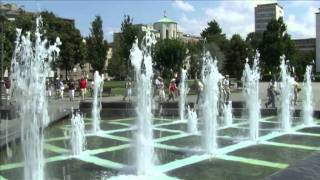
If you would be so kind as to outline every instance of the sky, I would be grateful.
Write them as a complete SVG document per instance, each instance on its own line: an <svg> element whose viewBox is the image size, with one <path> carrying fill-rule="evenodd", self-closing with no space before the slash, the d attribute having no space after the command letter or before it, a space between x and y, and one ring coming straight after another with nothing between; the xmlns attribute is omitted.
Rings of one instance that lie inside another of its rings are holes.
<svg viewBox="0 0 320 180"><path fill-rule="evenodd" d="M104 37L111 43L113 40L113 33L120 30L122 20L125 14L130 15L133 19L134 23L152 24L162 18L165 12L168 17L174 20L178 23L178 30L188 34L199 35L203 29L207 26L207 22L215 19L220 25L224 33L230 38L234 34L238 32L244 39L249 32L254 32L254 7L258 4L265 3L266 0L227 0L223 1L213 0L194 0L190 1L184 0L105 0L107 1L97 0L92 1L86 0L52 0L46 1L42 0L34 1L26 0L12 1L2 1L5 3L14 3L29 11L49 10L61 17L75 19L76 27L80 29L82 35L87 36L90 34L90 24L94 19L96 15L101 15L103 22ZM294 1L277 1L284 9L284 19L288 29L289 34L291 34L293 39L302 38L310 38L315 37L315 12L318 12L320 7L320 1Z"/></svg>

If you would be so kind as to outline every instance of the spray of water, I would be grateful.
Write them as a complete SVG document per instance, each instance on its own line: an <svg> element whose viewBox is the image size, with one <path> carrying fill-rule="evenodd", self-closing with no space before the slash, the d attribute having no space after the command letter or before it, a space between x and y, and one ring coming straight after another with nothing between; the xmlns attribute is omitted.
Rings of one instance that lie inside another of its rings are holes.
<svg viewBox="0 0 320 180"><path fill-rule="evenodd" d="M71 136L70 141L72 153L72 155L77 156L81 154L85 149L86 140L85 135L85 127L84 123L83 116L78 113L76 115L72 115L71 122L71 127L72 125L71 132Z"/></svg>
<svg viewBox="0 0 320 180"><path fill-rule="evenodd" d="M228 104L224 104L223 108L224 118L225 126L231 126L233 122L232 111L232 101L229 101Z"/></svg>
<svg viewBox="0 0 320 180"><path fill-rule="evenodd" d="M313 96L311 79L312 71L312 66L310 65L309 64L306 68L305 76L303 86L303 92L302 90L303 96L303 103L302 101L303 107L303 112L302 110L303 116L303 120L305 125L310 126L315 124L313 118Z"/></svg>
<svg viewBox="0 0 320 180"><path fill-rule="evenodd" d="M24 157L24 179L33 180L40 180L44 179L44 168L43 145L43 129L48 125L49 121L46 96L46 86L45 88L46 78L51 70L50 66L56 55L58 55L59 51L58 45L62 44L61 43L58 37L54 44L50 46L47 39L42 40L42 34L41 33L42 21L40 16L36 21L35 42L32 41L29 33L25 36L21 36L21 30L17 29L17 35L16 44L11 66L14 90L15 88L14 94L19 110L18 112L21 119L21 140Z"/></svg>
<svg viewBox="0 0 320 180"><path fill-rule="evenodd" d="M214 62L209 52L204 55L203 63L204 62L202 69L202 80L204 84L204 101L202 109L204 123L202 135L203 141L203 149L208 153L212 154L216 151L218 147L217 140L217 119L218 113L219 89L219 83L223 77L218 70L217 63L216 59Z"/></svg>
<svg viewBox="0 0 320 180"><path fill-rule="evenodd" d="M249 128L250 133L249 136L250 140L255 141L257 141L259 136L259 121L261 117L260 112L260 104L259 93L259 89L260 71L258 66L259 62L259 54L257 51L252 68L251 69L248 63L248 58L243 73L243 74L242 80L244 85L243 92L245 98L246 104L248 110Z"/></svg>
<svg viewBox="0 0 320 180"><path fill-rule="evenodd" d="M294 82L295 84L294 78L290 76L290 73L288 69L288 66L285 61L285 55L281 56L281 62L280 67L281 71L280 76L281 76L280 89L280 101L281 105L280 112L280 118L282 129L287 132L291 130L291 126L292 122L291 121L292 111L292 107L291 103L293 98L293 92Z"/></svg>
<svg viewBox="0 0 320 180"><path fill-rule="evenodd" d="M181 71L181 81L179 89L180 91L179 107L180 115L180 120L183 121L185 120L185 114L186 100L189 89L187 83L186 84L187 76L187 70L183 69Z"/></svg>
<svg viewBox="0 0 320 180"><path fill-rule="evenodd" d="M130 55L131 63L135 70L137 93L137 105L136 110L137 116L137 120L136 124L137 128L137 133L135 138L134 153L137 174L140 175L147 174L150 169L152 169L154 162L154 144L153 140L152 119L152 78L153 74L152 63L151 50L152 46L156 43L154 35L149 31L147 31L141 45L142 49L139 48L138 44L138 40L133 44Z"/></svg>
<svg viewBox="0 0 320 180"><path fill-rule="evenodd" d="M187 110L188 114L187 113L188 117L188 132L191 134L198 134L198 119L197 114L195 110L193 110L188 106Z"/></svg>
<svg viewBox="0 0 320 180"><path fill-rule="evenodd" d="M92 128L93 133L98 133L96 132L100 131L100 124L101 116L100 118L101 106L101 98L103 87L103 80L101 76L100 76L98 71L95 71L94 76L94 88L92 110L93 125Z"/></svg>

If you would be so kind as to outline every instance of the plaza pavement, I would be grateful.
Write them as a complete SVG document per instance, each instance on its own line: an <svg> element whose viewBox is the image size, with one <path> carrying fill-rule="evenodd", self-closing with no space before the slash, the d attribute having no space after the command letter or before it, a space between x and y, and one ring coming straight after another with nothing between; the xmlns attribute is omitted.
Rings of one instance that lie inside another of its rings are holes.
<svg viewBox="0 0 320 180"><path fill-rule="evenodd" d="M80 97L75 97L75 101L70 101L68 97L67 98L68 93L65 93L65 97L63 100L59 99L51 98L49 101L49 114L51 121L55 121L71 113L71 109L79 109ZM1 119L0 122L0 147L7 141L18 138L20 134L20 119L6 120ZM313 83L313 92L314 110L320 110L320 83ZM267 91L268 83L260 83L260 90L261 108L265 108L264 104L267 100ZM243 95L241 89L232 89L231 101L244 101ZM110 97L103 97L102 100L104 102L117 102L122 101L123 96L112 96ZM302 103L302 94L300 91L298 98L298 104L296 107L297 109L301 109ZM187 102L195 102L197 96L193 95L189 95ZM92 97L86 97L85 101L92 101ZM5 138L7 133L10 137L7 139ZM275 106L279 107L278 100ZM301 86L302 88L302 83Z"/></svg>

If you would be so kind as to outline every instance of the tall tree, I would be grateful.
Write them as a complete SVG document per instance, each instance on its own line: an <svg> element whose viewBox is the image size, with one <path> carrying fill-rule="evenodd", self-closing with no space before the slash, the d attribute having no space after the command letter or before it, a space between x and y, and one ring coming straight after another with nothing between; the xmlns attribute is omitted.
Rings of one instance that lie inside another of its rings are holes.
<svg viewBox="0 0 320 180"><path fill-rule="evenodd" d="M58 17L51 12L45 11L40 13L43 20L43 27L41 33L43 33L43 38L47 38L49 42L54 42L56 37L60 37L62 44L60 47L60 54L58 58L53 64L54 69L55 68L59 67L67 72L72 69L75 64L82 63L85 59L85 49L83 46L82 39L79 29L75 28L74 23L70 20L63 19ZM35 21L36 17L29 13L27 13L21 10L14 21L5 21L5 34L4 32L5 40L5 66L10 68L11 57L13 53L14 43L16 36L16 28L22 29L22 35L29 31L34 32L36 25ZM33 36L32 32L30 36Z"/></svg>
<svg viewBox="0 0 320 180"><path fill-rule="evenodd" d="M248 53L249 63L252 65L254 57L256 53L256 52L259 48L262 40L262 36L263 34L259 32L252 32L248 34L245 41L248 47Z"/></svg>
<svg viewBox="0 0 320 180"><path fill-rule="evenodd" d="M270 72L272 73L276 73L280 64L280 56L284 54L285 56L286 54L287 59L292 60L295 55L295 48L294 44L291 39L290 35L287 34L286 30L286 26L283 21L283 17L278 19L279 20L273 19L268 23L266 31L264 31L262 41L259 48L261 56L261 62L263 69L264 73L267 74Z"/></svg>
<svg viewBox="0 0 320 180"><path fill-rule="evenodd" d="M129 15L125 15L123 20L121 24L121 32L119 33L114 34L114 41L113 56L110 61L109 64L108 71L109 75L113 76L117 79L124 79L129 73L131 68L130 65L130 51L132 47L132 45L135 41L135 39L140 37L141 40L142 35L137 26L133 25L133 20Z"/></svg>
<svg viewBox="0 0 320 180"><path fill-rule="evenodd" d="M90 28L91 33L87 41L88 55L88 60L90 63L94 71L98 70L101 74L104 71L106 60L107 53L108 49L108 45L106 40L104 40L104 36L102 26L103 22L100 16L96 16L95 20L91 23L91 30Z"/></svg>
<svg viewBox="0 0 320 180"><path fill-rule="evenodd" d="M190 77L188 78L196 78L200 77L201 67L202 66L201 55L202 50L201 45L199 42L188 42L187 44L187 48L189 52L190 59L189 66L190 64L189 75Z"/></svg>
<svg viewBox="0 0 320 180"><path fill-rule="evenodd" d="M217 21L213 20L213 21L208 22L208 27L204 29L201 33L201 37L206 40L204 45L205 49L209 51L214 58L215 56L218 60L218 65L221 71L222 69L223 71L226 52L228 48L228 40L220 27Z"/></svg>
<svg viewBox="0 0 320 180"><path fill-rule="evenodd" d="M156 64L156 67L160 72L163 77L168 78L172 77L173 73L180 72L180 68L181 68L186 57L186 46L182 41L173 39L163 39L165 40L161 40L155 45L154 56L154 60Z"/></svg>
<svg viewBox="0 0 320 180"><path fill-rule="evenodd" d="M245 60L248 56L248 47L246 43L241 37L240 35L236 34L234 35L233 35L230 41L230 45L226 55L226 69L225 67L226 73L228 73L231 77L235 77L240 78L242 75L242 71L240 70L244 68Z"/></svg>
<svg viewBox="0 0 320 180"><path fill-rule="evenodd" d="M82 65L86 58L86 49L83 42L83 39L79 30L75 26L73 21L65 19L60 18L56 16L51 12L43 11L45 12L40 12L44 22L43 27L45 34L49 41L54 42L56 37L60 37L62 43L60 47L61 50L59 58L53 63L53 67L57 67L61 69L65 70L66 77L68 76L68 72L72 70L75 65L78 64Z"/></svg>
<svg viewBox="0 0 320 180"><path fill-rule="evenodd" d="M124 18L123 22L121 24L120 43L121 45L120 56L123 61L124 64L127 68L127 74L130 69L130 60L129 58L130 56L130 51L132 47L132 45L135 41L136 38L138 38L138 34L139 30L136 26L133 25L133 20L129 15L125 15Z"/></svg>

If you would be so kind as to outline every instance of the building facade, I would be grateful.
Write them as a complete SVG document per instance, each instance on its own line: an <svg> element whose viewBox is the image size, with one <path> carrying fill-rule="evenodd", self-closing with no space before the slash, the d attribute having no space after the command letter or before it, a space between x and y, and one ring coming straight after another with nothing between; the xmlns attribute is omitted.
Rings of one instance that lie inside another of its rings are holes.
<svg viewBox="0 0 320 180"><path fill-rule="evenodd" d="M157 30L160 34L160 39L176 39L177 37L177 22L176 22L169 18L165 15L164 16L164 17L155 23L154 24L153 26L155 30Z"/></svg>
<svg viewBox="0 0 320 180"><path fill-rule="evenodd" d="M255 32L261 32L265 31L268 24L272 19L278 19L281 17L283 17L284 13L283 8L277 3L274 3L270 4L262 4L255 7Z"/></svg>
<svg viewBox="0 0 320 180"><path fill-rule="evenodd" d="M320 72L320 9L319 12L316 13L316 72Z"/></svg>
<svg viewBox="0 0 320 180"><path fill-rule="evenodd" d="M308 38L306 39L294 39L293 41L295 42L296 48L300 51L304 52L313 51L316 49L316 39L314 38Z"/></svg>

